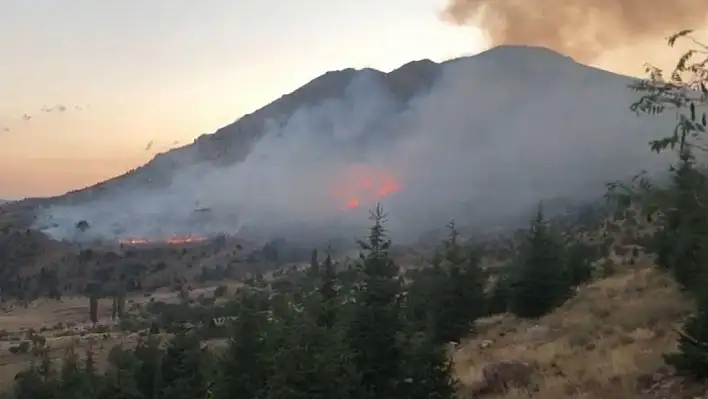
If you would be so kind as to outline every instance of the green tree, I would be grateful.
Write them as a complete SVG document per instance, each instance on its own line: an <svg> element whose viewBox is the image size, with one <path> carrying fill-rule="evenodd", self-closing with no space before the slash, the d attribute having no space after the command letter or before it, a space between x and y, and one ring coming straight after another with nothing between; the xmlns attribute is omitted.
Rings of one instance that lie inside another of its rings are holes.
<svg viewBox="0 0 708 399"><path fill-rule="evenodd" d="M565 268L562 245L544 218L541 206L539 206L536 216L532 221L526 236L521 244L516 262L516 273L511 293L510 310L518 316L532 318L539 317L547 313L565 301L570 293L570 284Z"/></svg>
<svg viewBox="0 0 708 399"><path fill-rule="evenodd" d="M228 347L219 360L218 365L219 375L214 390L214 399L244 398L259 399L265 398L267 393L267 385L273 371L272 352L272 340L268 340L268 333L272 331L269 324L267 313L262 307L262 303L257 293L246 291L243 295L239 312L237 318L231 327L232 331L229 340Z"/></svg>
<svg viewBox="0 0 708 399"><path fill-rule="evenodd" d="M708 197L705 182L705 174L695 166L693 156L699 152L703 155L708 149L703 144L708 127L706 112L698 111L708 103L708 46L690 37L692 30L685 30L669 37L668 42L672 47L678 39L689 37L696 46L681 57L668 78L657 68L649 67L649 79L639 80L630 87L643 94L633 105L631 109L638 113L655 114L672 111L679 117L674 131L662 139L651 141L651 150L658 152L669 150L675 151L679 161L673 172L672 186L664 189L645 190L650 185L643 181L639 191L635 187L614 183L610 185L610 193L616 197L640 201L650 216L656 213L659 217L656 222L660 229L654 244L658 251L658 262L663 268L671 270L679 283L693 292L697 300L697 312L685 322L679 341L679 351L665 358L682 374L701 380L708 379L708 299L700 289L707 283L705 268L708 244L706 226L706 204ZM660 195L648 196L647 192ZM622 196L615 195L618 190Z"/></svg>
<svg viewBox="0 0 708 399"><path fill-rule="evenodd" d="M593 251L591 247L580 242L576 241L569 244L566 250L566 255L565 259L568 276L571 285L578 286L591 280L593 271L592 261Z"/></svg>
<svg viewBox="0 0 708 399"><path fill-rule="evenodd" d="M406 290L405 311L406 323L411 330L416 331L425 331L428 325L430 315L434 315L435 319L438 320L445 316L443 313L445 304L447 289L446 285L449 280L448 275L442 267L441 262L434 259L431 267L424 268L410 272L410 277L411 281L408 285ZM437 334L441 330L436 323L434 331L430 331L436 341L446 342L444 338Z"/></svg>
<svg viewBox="0 0 708 399"><path fill-rule="evenodd" d="M116 346L110 350L108 358L109 362L109 366L104 379L100 385L98 394L96 396L97 399L143 399L143 396L137 388L134 377L138 363L132 352L124 349L120 346Z"/></svg>
<svg viewBox="0 0 708 399"><path fill-rule="evenodd" d="M161 372L162 382L161 397L168 399L185 399L204 398L210 385L210 353L202 348L202 342L196 334L190 331L184 331L176 334L169 342L163 358Z"/></svg>
<svg viewBox="0 0 708 399"><path fill-rule="evenodd" d="M670 202L672 206L667 207L663 225L661 226L662 238L668 244L663 247L662 259L663 265L673 272L677 282L688 289L701 288L704 281L706 269L705 265L708 260L708 252L706 248L708 244L708 209L702 204L702 200L707 199L705 182L705 176L693 166L693 156L685 150L681 157L679 165L674 169L673 184L671 188Z"/></svg>
<svg viewBox="0 0 708 399"><path fill-rule="evenodd" d="M456 390L457 382L454 376L452 364L444 346L434 340L434 317L429 317L428 330L413 332L405 337L399 344L402 348L403 358L401 371L403 379L397 397L408 399L452 399L456 397Z"/></svg>
<svg viewBox="0 0 708 399"><path fill-rule="evenodd" d="M153 335L149 335L146 340L141 340L134 350L134 356L139 362L135 376L136 386L146 399L159 399L162 386L162 360L165 352L160 348L160 339Z"/></svg>
<svg viewBox="0 0 708 399"><path fill-rule="evenodd" d="M443 257L447 272L447 278L443 286L443 301L436 313L438 317L435 339L439 342L459 341L463 337L468 335L473 326L476 319L486 314L487 310L486 298L484 293L486 280L486 276L480 265L481 259L473 246L469 245L466 249L459 243L459 234L453 221L448 226L450 232L448 237L443 243Z"/></svg>
<svg viewBox="0 0 708 399"><path fill-rule="evenodd" d="M337 316L342 306L342 302L337 287L337 275L334 264L331 257L331 252L328 250L326 257L319 271L320 279L320 284L317 290L320 300L317 318L318 325L323 326L330 329L334 328L337 321Z"/></svg>
<svg viewBox="0 0 708 399"><path fill-rule="evenodd" d="M697 312L684 322L683 329L680 333L677 353L665 355L666 362L675 368L679 374L691 377L702 382L708 380L708 294L700 292L697 307Z"/></svg>
<svg viewBox="0 0 708 399"><path fill-rule="evenodd" d="M354 290L355 304L347 333L347 337L357 369L361 375L362 386L368 394L375 398L395 398L400 378L400 370L401 354L396 344L398 331L402 328L401 307L401 298L402 288L397 268L389 254L391 242L387 237L385 229L386 215L379 203L369 217L373 223L367 240L358 242L361 248L360 259L357 267L362 278Z"/></svg>
<svg viewBox="0 0 708 399"><path fill-rule="evenodd" d="M95 398L96 393L93 386L97 381L91 373L81 368L79 357L74 347L70 347L66 351L61 368L59 385L57 394L60 398L75 399L90 399Z"/></svg>
<svg viewBox="0 0 708 399"><path fill-rule="evenodd" d="M321 312L308 312L309 307L320 309L322 299L317 294L307 298L305 304L305 312L290 312L291 321L284 341L275 353L273 375L269 377L267 399L326 399L331 398L354 399L360 398L360 381L344 338L344 331L340 325L330 327L320 320Z"/></svg>
<svg viewBox="0 0 708 399"><path fill-rule="evenodd" d="M46 354L42 361L44 366L39 366L33 363L28 369L17 374L15 378L14 391L14 395L16 399L58 399L57 395L58 391L58 382L51 371L51 360Z"/></svg>

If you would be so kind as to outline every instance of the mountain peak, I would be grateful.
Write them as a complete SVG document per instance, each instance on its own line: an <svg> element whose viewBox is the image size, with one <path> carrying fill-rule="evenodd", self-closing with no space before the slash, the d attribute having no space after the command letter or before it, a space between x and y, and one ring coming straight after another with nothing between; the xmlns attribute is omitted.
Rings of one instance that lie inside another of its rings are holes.
<svg viewBox="0 0 708 399"><path fill-rule="evenodd" d="M501 45L493 47L474 56L480 60L489 59L499 62L521 61L526 62L532 62L540 60L552 61L567 60L575 61L570 57L546 47L526 45Z"/></svg>
<svg viewBox="0 0 708 399"><path fill-rule="evenodd" d="M570 58L546 48L531 46L499 46L470 57L464 57L440 63L427 59L411 61L388 73L370 68L357 69L351 68L327 72L313 79L294 91L284 95L267 105L219 129L215 133L201 135L193 144L160 154L144 165L123 175L85 189L71 192L72 200L94 199L98 196L111 195L114 189L165 187L170 185L178 170L195 165L206 164L221 167L240 162L246 158L255 144L267 131L284 125L297 111L319 106L328 101L338 101L352 96L351 90L355 90L357 96L374 98L378 94L387 97L401 109L406 107L410 100L428 91L442 75L445 66L455 64L474 75L483 80L495 79L522 78L535 75L556 76L553 72L581 67ZM373 103L367 107L377 107Z"/></svg>

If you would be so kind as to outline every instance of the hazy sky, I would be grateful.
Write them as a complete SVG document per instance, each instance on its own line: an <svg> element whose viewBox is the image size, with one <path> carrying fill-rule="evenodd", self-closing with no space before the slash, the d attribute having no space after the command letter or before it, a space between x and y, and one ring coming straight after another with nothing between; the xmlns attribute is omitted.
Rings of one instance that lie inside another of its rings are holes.
<svg viewBox="0 0 708 399"><path fill-rule="evenodd" d="M361 0L357 1L293 0L1 0L0 13L0 198L56 194L116 175L149 159L155 153L176 145L190 143L196 136L216 129L294 89L327 70L369 66L388 71L413 59L430 58L439 60L482 51L483 42L478 31L447 25L438 18L444 0Z"/></svg>

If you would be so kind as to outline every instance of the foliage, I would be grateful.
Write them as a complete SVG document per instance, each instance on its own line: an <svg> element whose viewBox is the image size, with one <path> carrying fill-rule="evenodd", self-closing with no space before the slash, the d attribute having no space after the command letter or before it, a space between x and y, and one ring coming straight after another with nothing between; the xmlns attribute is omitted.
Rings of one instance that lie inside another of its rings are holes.
<svg viewBox="0 0 708 399"><path fill-rule="evenodd" d="M571 284L565 264L562 244L545 219L540 205L536 216L532 221L528 232L520 247L516 267L516 274L512 284L510 310L518 316L531 318L540 317L564 302L569 297Z"/></svg>
<svg viewBox="0 0 708 399"><path fill-rule="evenodd" d="M561 300L563 290L554 281L568 285L561 242L546 226L541 213L532 226L517 262L505 268L494 289L486 291L491 274L482 267L480 246L462 240L453 222L448 225L449 235L442 241L430 266L410 273L408 282L404 281L390 252L391 241L385 228L386 215L379 205L371 213L372 226L366 239L359 241L360 256L355 266L344 270L334 261L329 247L321 260L318 251L311 251L309 268L304 273L284 272L274 279L257 276L222 303L209 306L191 303L170 304L153 301L145 308L145 314L156 318L150 333L131 350L118 346L111 350L108 369L98 371L90 350L82 368L76 352L69 352L58 370L47 356L18 376L14 391L17 397L25 399L46 398L150 399L209 398L297 399L314 398L370 399L382 397L396 399L453 399L457 388L447 347L450 341L458 341L473 332L475 320L494 311L505 311L510 303L527 302L545 304L545 309ZM229 338L227 347L218 352L205 346L204 339L214 337L217 332ZM171 333L172 338L164 344L157 333L161 328ZM220 327L208 327L217 319L228 322Z"/></svg>
<svg viewBox="0 0 708 399"><path fill-rule="evenodd" d="M677 281L696 297L697 312L684 323L680 336L678 352L666 356L666 361L682 374L700 380L708 379L708 298L702 290L706 283L708 259L708 191L705 171L697 164L697 159L703 159L708 148L704 145L708 123L704 109L708 102L708 46L694 39L691 30L684 30L667 39L671 47L680 39L688 39L694 44L693 48L680 57L675 68L668 78L657 68L648 66L649 79L638 81L631 87L642 94L641 98L631 106L636 113L655 114L672 111L676 114L678 122L670 135L650 143L651 150L658 152L669 150L676 151L678 161L670 168L672 179L669 186L658 188L646 179L639 179L640 185L609 184L610 194L608 198L619 199L620 205L628 206L638 201L658 228L651 243L657 254L657 262L660 267L673 273Z"/></svg>

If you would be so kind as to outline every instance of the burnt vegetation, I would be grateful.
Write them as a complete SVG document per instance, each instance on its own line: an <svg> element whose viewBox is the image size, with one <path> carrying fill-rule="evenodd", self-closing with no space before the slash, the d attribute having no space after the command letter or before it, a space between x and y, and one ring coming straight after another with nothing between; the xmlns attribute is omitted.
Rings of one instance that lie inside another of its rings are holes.
<svg viewBox="0 0 708 399"><path fill-rule="evenodd" d="M478 319L509 312L523 319L538 319L571 300L579 287L654 258L658 268L671 275L696 302L696 312L683 324L677 353L666 354L666 360L680 375L700 382L708 378L708 295L700 289L706 285L708 257L708 189L705 172L698 163L706 149L699 144L708 126L702 109L707 99L705 60L690 61L708 49L701 47L683 57L669 78L651 68L651 79L635 84L642 97L632 108L639 113L678 112L679 124L670 137L652 143L652 151L677 151L669 184L657 185L641 175L629 183L610 183L605 207L591 207L571 217L546 218L542 203L526 228L509 237L485 241L463 238L454 223L448 224L448 233L425 262L421 267L402 267L386 230L386 214L379 205L372 211L370 233L359 242L360 258L349 261L336 261L331 250L294 250L276 239L256 250L232 249L225 243L166 248L77 249L73 252L42 250L51 246L42 235L29 231L2 231L0 281L3 296L29 300L42 296L58 298L70 291L91 297L92 319L96 319L93 303L101 296L111 296L121 329L142 332L137 347L117 346L110 351L107 367L98 367L93 351L69 350L59 363L52 359L47 351L35 350L30 368L18 374L10 396L19 399L112 398L255 398L268 399L343 398L440 399L457 397L459 390L448 350L475 333ZM484 383L475 388L474 395L498 394L516 384L533 393L532 366L519 362L502 362L483 367ZM182 293L179 304L153 301L131 313L124 296L133 291L143 291L169 285ZM237 279L245 283L236 291L220 285L211 297L189 298L189 283ZM199 267L201 259L221 254L219 265ZM225 349L206 345L216 338L226 339ZM687 30L671 38L671 42L691 35ZM29 343L16 352L30 352Z"/></svg>

